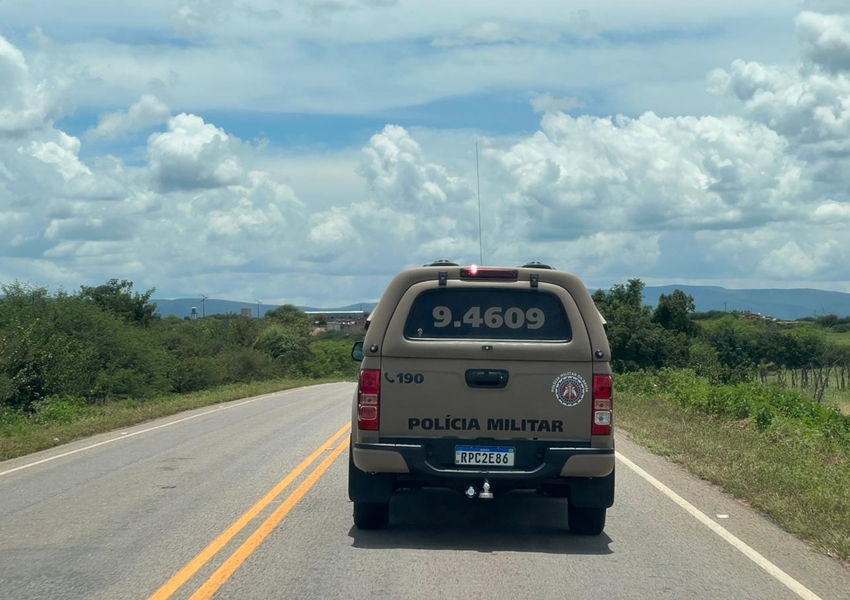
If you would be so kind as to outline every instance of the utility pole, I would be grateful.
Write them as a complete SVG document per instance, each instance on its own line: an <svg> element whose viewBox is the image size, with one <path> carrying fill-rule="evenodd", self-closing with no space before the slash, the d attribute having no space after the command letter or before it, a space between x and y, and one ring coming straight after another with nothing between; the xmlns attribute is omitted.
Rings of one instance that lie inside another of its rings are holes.
<svg viewBox="0 0 850 600"><path fill-rule="evenodd" d="M202 294L201 293L202 305L202 318L205 317L205 301L208 297Z"/></svg>
<svg viewBox="0 0 850 600"><path fill-rule="evenodd" d="M256 300L257 304L257 317L259 320L260 316L260 301L258 300Z"/></svg>

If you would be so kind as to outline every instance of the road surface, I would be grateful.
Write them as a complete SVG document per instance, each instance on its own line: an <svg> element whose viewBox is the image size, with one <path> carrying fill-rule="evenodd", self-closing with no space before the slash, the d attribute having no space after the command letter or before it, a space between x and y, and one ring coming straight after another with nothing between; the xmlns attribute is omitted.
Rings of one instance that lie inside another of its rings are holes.
<svg viewBox="0 0 850 600"><path fill-rule="evenodd" d="M0 464L0 599L243 598L390 599L451 598L496 600L522 598L584 599L659 598L752 599L850 599L850 569L818 553L712 487L619 436L616 497L604 535L591 539L569 533L565 501L521 493L507 494L492 501L470 500L452 492L428 491L394 498L389 530L364 533L353 529L346 485L349 402L354 384L342 383L272 394L201 409L78 442Z"/></svg>

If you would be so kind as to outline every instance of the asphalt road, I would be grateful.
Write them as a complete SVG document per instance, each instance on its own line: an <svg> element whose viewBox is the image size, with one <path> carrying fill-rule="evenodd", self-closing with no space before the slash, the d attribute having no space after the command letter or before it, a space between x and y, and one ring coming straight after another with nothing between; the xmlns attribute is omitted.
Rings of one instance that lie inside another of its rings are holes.
<svg viewBox="0 0 850 600"><path fill-rule="evenodd" d="M516 492L491 501L471 500L450 492L428 491L394 498L389 530L362 533L353 528L346 492L347 425L352 384L334 384L259 397L199 410L82 441L0 464L0 599L240 598L395 599L431 598L496 599L538 598L577 599L653 598L792 599L797 598L850 599L850 569L808 547L716 489L622 438L618 438L617 490L604 535L593 539L570 534L564 501Z"/></svg>

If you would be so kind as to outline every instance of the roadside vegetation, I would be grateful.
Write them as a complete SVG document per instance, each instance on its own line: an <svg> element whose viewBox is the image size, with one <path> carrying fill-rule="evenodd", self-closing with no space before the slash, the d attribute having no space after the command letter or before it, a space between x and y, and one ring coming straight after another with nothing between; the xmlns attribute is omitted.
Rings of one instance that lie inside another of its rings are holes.
<svg viewBox="0 0 850 600"><path fill-rule="evenodd" d="M357 335L313 334L314 325L308 316L292 305L281 306L258 319L236 315L219 315L193 320L174 317L161 318L150 299L154 290L135 292L130 281L111 280L97 287L82 287L76 293L55 292L18 283L3 286L0 301L0 460L96 433L199 406L310 383L357 378L358 366L349 355Z"/></svg>
<svg viewBox="0 0 850 600"><path fill-rule="evenodd" d="M662 376L652 392L644 386L653 379L631 380L627 377L618 378L617 405L617 425L636 442L682 466L690 472L721 487L744 503L765 513L784 529L810 542L815 549L845 561L850 560L850 448L834 429L823 431L803 420L785 416L773 419L768 427L756 414L742 419L708 413L690 403L683 404L667 394L658 392L671 378ZM812 400L790 391L787 400L796 395L801 405L810 405ZM716 392L721 395L731 394L732 387ZM699 389L705 384L698 380L690 384Z"/></svg>
<svg viewBox="0 0 850 600"><path fill-rule="evenodd" d="M640 444L680 464L693 473L723 487L744 502L766 513L785 529L809 541L821 551L844 560L850 559L850 361L850 320L833 315L787 324L722 312L695 314L692 298L680 291L661 297L654 311L642 303L642 282L635 280L594 294L601 312L609 323L615 379L617 425Z"/></svg>
<svg viewBox="0 0 850 600"><path fill-rule="evenodd" d="M593 295L608 323L616 380L617 424L640 443L722 487L828 553L850 561L850 318L826 315L788 324L726 312L695 313L692 297L678 290L660 297L654 310L643 303L643 282L634 279ZM3 287L0 299L0 461L86 436L203 406L312 383L356 379L359 365L350 358L351 345L362 336L333 333L314 335L314 322L293 305L280 306L261 319L232 315L219 315L193 320L159 316L151 299L153 291L135 292L130 281L112 280L98 287L82 287L76 293L56 292L17 283Z"/></svg>

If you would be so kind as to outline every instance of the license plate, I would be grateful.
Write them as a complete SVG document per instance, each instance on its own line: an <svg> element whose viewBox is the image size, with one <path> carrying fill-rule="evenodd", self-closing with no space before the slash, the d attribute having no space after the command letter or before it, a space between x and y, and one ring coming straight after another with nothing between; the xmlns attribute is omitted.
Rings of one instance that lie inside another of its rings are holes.
<svg viewBox="0 0 850 600"><path fill-rule="evenodd" d="M462 465L489 466L514 466L515 456L515 448L511 447L488 447L466 446L457 446L455 454L455 465Z"/></svg>

